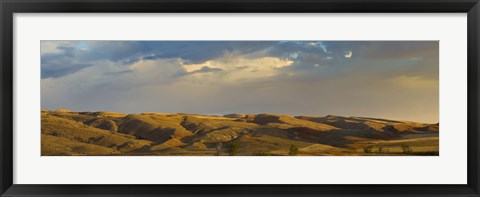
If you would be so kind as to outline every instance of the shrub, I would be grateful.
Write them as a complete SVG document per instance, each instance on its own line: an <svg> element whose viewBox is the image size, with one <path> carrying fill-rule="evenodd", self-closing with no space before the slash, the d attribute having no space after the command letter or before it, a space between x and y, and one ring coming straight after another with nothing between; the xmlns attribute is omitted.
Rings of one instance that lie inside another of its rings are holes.
<svg viewBox="0 0 480 197"><path fill-rule="evenodd" d="M370 145L363 148L364 153L372 153L373 147L374 146Z"/></svg>
<svg viewBox="0 0 480 197"><path fill-rule="evenodd" d="M290 147L289 155L294 156L292 155L297 155L298 153L298 146L292 144Z"/></svg>
<svg viewBox="0 0 480 197"><path fill-rule="evenodd" d="M378 144L377 149L375 152L377 154L379 154L383 153L383 146L379 145Z"/></svg>
<svg viewBox="0 0 480 197"><path fill-rule="evenodd" d="M218 156L220 156L222 153L222 142L218 142L216 145L216 151L215 155Z"/></svg>
<svg viewBox="0 0 480 197"><path fill-rule="evenodd" d="M230 156L234 156L238 154L238 150L239 146L238 141L233 141L230 147L230 151L229 154Z"/></svg>
<svg viewBox="0 0 480 197"><path fill-rule="evenodd" d="M408 154L412 153L412 148L411 150L410 145L406 144L402 144L401 147L404 154Z"/></svg>

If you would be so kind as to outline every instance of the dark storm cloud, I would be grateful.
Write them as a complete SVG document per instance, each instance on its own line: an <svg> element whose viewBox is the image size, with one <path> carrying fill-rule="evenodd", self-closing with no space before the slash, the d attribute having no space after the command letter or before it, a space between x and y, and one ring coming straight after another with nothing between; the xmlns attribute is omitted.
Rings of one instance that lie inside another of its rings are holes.
<svg viewBox="0 0 480 197"><path fill-rule="evenodd" d="M234 52L242 54L262 51L256 55L266 55L292 59L296 61L294 69L311 69L319 66L323 67L333 65L341 65L347 62L343 56L346 51L353 51L355 55L364 58L392 59L405 58L414 58L418 56L438 56L437 52L430 50L433 46L438 48L438 42L385 41L380 45L367 41L330 41L326 42L312 41L258 41L254 42L236 41L225 42L221 41L163 41L159 42L139 41L74 41L67 45L60 45L56 48L61 52L42 54L42 61L42 78L59 77L73 73L79 70L92 65L96 61L111 61L119 65L129 65L141 60L152 60L166 58L180 58L189 63L199 63L220 57L227 52ZM55 41L42 41L46 42L57 42ZM83 47L79 47L81 42Z"/></svg>
<svg viewBox="0 0 480 197"><path fill-rule="evenodd" d="M81 63L76 59L74 50L70 48L66 47L58 47L63 53L46 54L42 55L41 60L41 74L42 78L59 77L70 74L82 69L94 65L89 63Z"/></svg>
<svg viewBox="0 0 480 197"><path fill-rule="evenodd" d="M61 41L41 41L50 43L61 42L56 48L59 52L53 53L42 53L42 69L49 70L41 78L58 77L75 72L92 64L90 62L101 61L110 61L120 65L127 65L132 64L140 60L152 60L164 58L180 58L190 63L199 63L222 56L226 52L248 53L264 49L273 46L277 42L256 42L253 44L250 42L241 42L201 41L197 42L185 41L163 41L159 42L139 41L73 41L67 44ZM67 66L61 70L55 72L58 65L49 63L51 59L60 57L65 65L69 65L74 64L74 60L79 62L83 62L81 67L73 67ZM81 42L82 46L79 46Z"/></svg>

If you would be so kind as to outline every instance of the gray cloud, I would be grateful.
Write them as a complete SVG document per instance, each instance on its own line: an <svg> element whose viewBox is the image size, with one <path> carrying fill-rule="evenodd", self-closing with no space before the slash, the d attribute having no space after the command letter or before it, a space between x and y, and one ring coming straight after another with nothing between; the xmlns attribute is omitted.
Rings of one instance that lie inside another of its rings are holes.
<svg viewBox="0 0 480 197"><path fill-rule="evenodd" d="M216 68L211 68L207 66L202 67L201 69L188 73L190 74L203 73L214 72L218 72L223 70L224 69Z"/></svg>

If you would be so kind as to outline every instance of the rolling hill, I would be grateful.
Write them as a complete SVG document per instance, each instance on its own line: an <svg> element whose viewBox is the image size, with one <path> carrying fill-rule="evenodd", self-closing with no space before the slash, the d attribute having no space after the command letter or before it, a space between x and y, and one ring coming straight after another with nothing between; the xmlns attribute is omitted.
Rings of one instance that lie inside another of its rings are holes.
<svg viewBox="0 0 480 197"><path fill-rule="evenodd" d="M301 116L296 117L276 114L230 114L223 116L211 116L179 113L173 114L150 112L138 114L126 114L111 112L74 112L67 110L48 111L44 109L41 113L42 123L42 156L87 155L91 156L114 155L199 155L209 156L218 155L259 156L276 156L297 155L301 156L326 155L439 155L439 124L434 124L360 117L327 116L323 117Z"/></svg>

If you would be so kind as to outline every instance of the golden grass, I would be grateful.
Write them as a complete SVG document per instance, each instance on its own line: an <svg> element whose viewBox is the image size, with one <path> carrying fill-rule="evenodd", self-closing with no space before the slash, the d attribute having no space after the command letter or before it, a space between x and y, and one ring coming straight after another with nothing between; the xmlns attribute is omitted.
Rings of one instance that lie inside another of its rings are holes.
<svg viewBox="0 0 480 197"><path fill-rule="evenodd" d="M113 149L92 144L75 141L71 140L67 138L54 136L45 134L42 134L41 137L42 142L41 144L42 156L54 156L77 155L104 155L119 154L122 152Z"/></svg>
<svg viewBox="0 0 480 197"><path fill-rule="evenodd" d="M96 145L115 149L121 151L130 151L141 147L150 145L152 142L147 141L143 140L138 140L134 137L121 134L117 133L113 133L108 131L91 127L82 123L76 122L71 120L49 115L42 115L42 134L66 138L73 141Z"/></svg>
<svg viewBox="0 0 480 197"><path fill-rule="evenodd" d="M217 152L217 145L221 143L222 149L220 155L229 155L233 144L237 144L236 155L240 156L289 155L291 145L298 147L298 156L326 155L438 155L439 151L439 145L438 124L431 124L403 121L388 120L375 118L330 116L324 117L314 117L304 116L294 117L286 115L266 114L253 115L235 114L224 117L193 114L173 114L150 112L139 114L124 114L112 112L72 112L67 110L47 111L43 110L41 114L42 120L42 155L46 156L55 155L207 155L214 156ZM403 153L402 145L408 145L413 151L407 154ZM364 148L368 146L372 147L372 153L365 153ZM382 147L382 152L374 153L377 148Z"/></svg>

